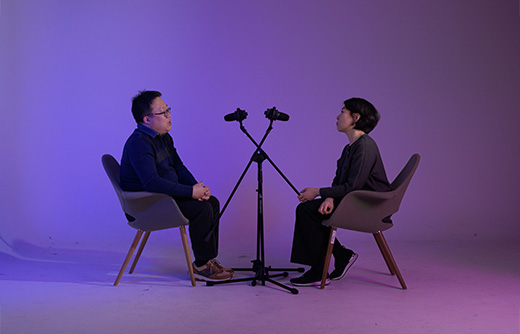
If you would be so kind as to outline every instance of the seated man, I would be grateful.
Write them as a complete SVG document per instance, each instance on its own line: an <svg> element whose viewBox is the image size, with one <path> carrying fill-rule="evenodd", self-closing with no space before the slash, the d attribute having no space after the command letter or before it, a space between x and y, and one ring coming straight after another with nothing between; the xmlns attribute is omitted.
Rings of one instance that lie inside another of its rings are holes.
<svg viewBox="0 0 520 334"><path fill-rule="evenodd" d="M163 100L159 91L141 91L132 99L132 114L137 123L137 127L125 143L121 163L121 172L120 176L122 189L126 191L144 191L167 194L174 198L180 210L189 221L189 233L195 258L193 266L195 277L200 280L209 281L231 280L234 271L222 267L216 259L218 252L218 233L219 203L216 197L212 196L208 187L197 181L182 162L174 146L173 139L168 132L172 129L171 110ZM216 223L217 226L205 242L205 238Z"/></svg>

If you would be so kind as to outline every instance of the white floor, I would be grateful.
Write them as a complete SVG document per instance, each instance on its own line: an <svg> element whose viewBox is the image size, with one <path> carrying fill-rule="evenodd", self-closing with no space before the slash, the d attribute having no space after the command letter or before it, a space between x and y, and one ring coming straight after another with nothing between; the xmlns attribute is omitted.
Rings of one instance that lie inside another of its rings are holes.
<svg viewBox="0 0 520 334"><path fill-rule="evenodd" d="M119 287L111 286L127 249L116 252L55 249L39 249L25 244L23 254L0 253L0 334L61 333L334 333L497 333L520 334L520 246L514 245L473 243L453 244L395 242L387 238L407 285L407 290L400 289L397 279L389 274L373 239L368 237L354 246L361 257L343 280L333 282L323 290L315 288L299 288L299 293L294 295L272 284L252 286L249 282L209 287L199 281L197 287L191 287L180 246L169 250L149 244L134 274L124 276ZM249 267L250 255L224 255L220 259L226 266ZM286 256L266 253L266 264L291 267ZM278 279L284 284L298 273L290 273L289 278ZM253 273L241 272L237 277L248 277Z"/></svg>

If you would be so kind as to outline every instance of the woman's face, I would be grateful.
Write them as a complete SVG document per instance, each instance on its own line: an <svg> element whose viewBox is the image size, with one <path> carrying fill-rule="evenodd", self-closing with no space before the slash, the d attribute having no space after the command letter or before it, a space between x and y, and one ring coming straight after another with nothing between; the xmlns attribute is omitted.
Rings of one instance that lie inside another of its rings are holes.
<svg viewBox="0 0 520 334"><path fill-rule="evenodd" d="M346 132L353 129L357 120L357 118L355 121L351 113L347 108L343 107L341 110L341 113L337 116L337 120L336 125L339 132ZM359 114L354 114L357 115Z"/></svg>

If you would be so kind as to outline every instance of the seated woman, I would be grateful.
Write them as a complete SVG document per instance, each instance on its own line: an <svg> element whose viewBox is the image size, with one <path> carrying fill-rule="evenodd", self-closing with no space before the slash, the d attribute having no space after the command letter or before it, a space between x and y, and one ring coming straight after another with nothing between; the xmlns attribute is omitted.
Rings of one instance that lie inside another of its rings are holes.
<svg viewBox="0 0 520 334"><path fill-rule="evenodd" d="M312 266L301 277L290 279L291 283L296 286L311 286L320 284L325 258L330 228L322 225L322 221L328 219L343 197L351 191L358 190L389 191L390 187L378 148L374 140L367 135L378 123L380 116L375 107L369 102L361 98L351 98L345 101L337 120L336 126L338 131L346 134L349 142L345 147L337 163L337 169L331 187L317 188L306 187L297 198L301 201L296 210L296 219L291 257L291 262ZM332 280L340 280L357 259L358 255L351 250L343 247L336 237L333 248L334 264L334 269L328 278Z"/></svg>

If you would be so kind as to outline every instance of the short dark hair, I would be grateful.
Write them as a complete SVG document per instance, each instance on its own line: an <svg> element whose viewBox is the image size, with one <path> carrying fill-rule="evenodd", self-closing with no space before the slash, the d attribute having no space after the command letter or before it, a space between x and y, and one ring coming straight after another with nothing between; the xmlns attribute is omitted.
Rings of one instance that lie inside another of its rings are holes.
<svg viewBox="0 0 520 334"><path fill-rule="evenodd" d="M142 123L145 116L150 114L151 109L151 105L154 99L163 95L157 91L150 91L144 90L139 92L137 95L132 98L132 113L134 118L137 123Z"/></svg>
<svg viewBox="0 0 520 334"><path fill-rule="evenodd" d="M367 134L373 130L378 123L380 115L376 108L372 104L366 100L361 98L351 98L344 101L344 105L351 113L356 113L360 115L360 117L356 124L354 128L361 130Z"/></svg>

